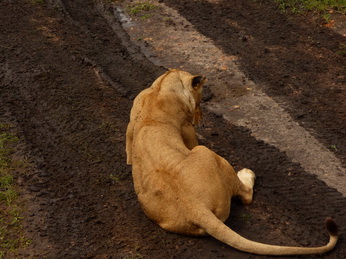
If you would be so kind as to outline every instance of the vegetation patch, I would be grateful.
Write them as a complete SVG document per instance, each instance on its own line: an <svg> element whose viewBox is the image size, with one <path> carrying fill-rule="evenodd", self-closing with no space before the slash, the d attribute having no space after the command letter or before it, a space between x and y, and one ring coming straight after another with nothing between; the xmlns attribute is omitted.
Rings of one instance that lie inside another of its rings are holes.
<svg viewBox="0 0 346 259"><path fill-rule="evenodd" d="M323 23L330 23L330 17L332 12L338 12L345 15L346 13L346 0L275 0L279 5L279 9L285 12L288 11L298 14L305 13L310 11L315 12L319 14Z"/></svg>
<svg viewBox="0 0 346 259"><path fill-rule="evenodd" d="M329 11L329 10L333 10L346 14L346 0L274 0L279 3L279 6L281 10L288 10L292 11L296 13L307 11L316 11L321 13L325 13Z"/></svg>
<svg viewBox="0 0 346 259"><path fill-rule="evenodd" d="M250 223L252 219L252 216L249 214L241 214L239 217L240 220L246 223Z"/></svg>
<svg viewBox="0 0 346 259"><path fill-rule="evenodd" d="M135 15L154 10L160 8L151 1L147 1L141 2L138 1L133 4L128 6L129 10L130 13ZM143 15L142 16L143 18Z"/></svg>
<svg viewBox="0 0 346 259"><path fill-rule="evenodd" d="M30 1L34 4L41 4L45 3L45 0L32 0Z"/></svg>
<svg viewBox="0 0 346 259"><path fill-rule="evenodd" d="M9 124L0 124L0 258L9 257L15 257L17 249L27 246L30 242L23 234L21 222L22 219L21 214L22 210L17 201L18 195L17 189L13 175L15 170L19 163L17 163L10 158L13 151L13 147L18 140L18 139L14 134L10 133L11 125Z"/></svg>
<svg viewBox="0 0 346 259"><path fill-rule="evenodd" d="M338 55L345 56L346 58L346 44L341 43L339 46L339 50L336 52ZM332 145L335 150L337 150L336 146L334 145Z"/></svg>

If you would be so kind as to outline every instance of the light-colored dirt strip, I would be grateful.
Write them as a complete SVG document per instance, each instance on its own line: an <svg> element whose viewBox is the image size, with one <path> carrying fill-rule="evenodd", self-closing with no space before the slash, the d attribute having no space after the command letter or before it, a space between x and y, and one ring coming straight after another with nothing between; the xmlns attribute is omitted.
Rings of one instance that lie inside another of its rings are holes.
<svg viewBox="0 0 346 259"><path fill-rule="evenodd" d="M252 81L248 80L242 71L237 67L237 57L227 55L214 45L212 41L197 32L189 22L172 9L163 4L157 3L160 7L151 19L151 23L146 19L131 19L121 7L115 5L112 13L105 13L106 18L111 22L113 16L121 20L123 27L131 38L135 42L142 48L142 52L153 62L168 68L178 68L186 70L192 73L202 73L208 77L211 89L216 97L208 104L208 108L212 111L222 115L230 123L250 129L255 138L260 139L286 153L291 160L299 163L307 172L315 175L329 186L336 189L346 197L346 170L342 166L338 158L307 131L296 122L292 118L280 105L261 91L260 86L255 85ZM153 18L156 23L152 23Z"/></svg>
<svg viewBox="0 0 346 259"><path fill-rule="evenodd" d="M266 142L276 147L287 154L294 162L298 162L304 169L307 172L315 175L329 186L335 188L345 196L346 194L346 177L345 170L336 156L325 147L321 143L302 127L291 118L276 102L259 90L255 90L250 94L216 103L211 103L208 108L215 112L223 114L225 119L236 125L249 128L252 132L253 136ZM235 107L235 104L241 108L231 111L227 107Z"/></svg>

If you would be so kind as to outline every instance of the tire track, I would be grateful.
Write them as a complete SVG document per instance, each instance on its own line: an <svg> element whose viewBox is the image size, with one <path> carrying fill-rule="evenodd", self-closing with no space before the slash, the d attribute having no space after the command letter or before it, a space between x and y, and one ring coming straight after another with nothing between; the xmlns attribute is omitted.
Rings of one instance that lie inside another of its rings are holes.
<svg viewBox="0 0 346 259"><path fill-rule="evenodd" d="M160 17L169 17L173 26L167 26L163 19L158 18L149 25L139 19L133 22L134 26L130 27L126 24L130 17L125 22L124 28L129 34L132 39L140 38L147 39L144 43L139 43L143 53L147 53L147 58L156 62L158 58L164 67L179 67L187 69L193 73L204 73L211 82L211 88L217 99L208 103L209 110L219 114L233 124L250 129L254 137L278 148L281 152L285 152L291 160L300 164L305 171L315 175L329 186L336 189L345 197L346 193L346 171L337 157L301 126L277 103L263 92L259 86L245 76L236 63L238 57L228 55L214 45L212 40L202 35L196 31L191 23L182 17L173 9L160 2ZM119 13L119 7L114 9L115 14ZM228 79L227 84L222 80Z"/></svg>

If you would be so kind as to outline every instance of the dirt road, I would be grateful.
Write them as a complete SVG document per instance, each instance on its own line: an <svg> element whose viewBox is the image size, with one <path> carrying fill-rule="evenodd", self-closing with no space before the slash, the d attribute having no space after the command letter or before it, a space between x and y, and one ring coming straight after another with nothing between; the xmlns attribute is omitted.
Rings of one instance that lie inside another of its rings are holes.
<svg viewBox="0 0 346 259"><path fill-rule="evenodd" d="M108 1L52 1L14 1L0 2L0 121L9 121L15 125L23 142L22 153L32 160L33 168L29 174L17 175L27 210L24 216L24 225L28 236L32 241L29 247L19 252L19 257L62 258L261 258L237 251L209 237L199 238L181 236L165 232L147 219L139 206L133 188L130 168L125 164L125 131L133 97L167 69L159 61L167 58L156 53L155 62L136 45L151 45L150 38L135 38L128 36L118 15L111 16L112 22L108 19L115 9ZM237 66L246 76L246 80L251 80L299 124L331 152L345 169L346 159L346 126L345 58L337 52L345 41L344 37L327 28L319 26L311 17L289 17L279 12L271 3L244 1L175 1L159 1L179 12L190 24L181 24L187 30L192 27L210 40L226 54L237 57ZM302 165L292 160L289 154L274 145L255 137L249 127L231 123L218 114L204 108L204 120L198 131L203 138L199 141L227 159L238 170L244 167L252 168L257 174L254 203L245 207L235 200L232 207L231 217L225 223L247 238L271 244L312 246L323 245L328 239L322 223L325 217L334 216L342 234L335 250L322 258L341 258L346 252L344 235L346 222L346 198L338 191L308 172ZM225 71L221 69L208 84L209 89L223 81L236 97L247 94L242 89L229 85ZM212 95L205 99L204 107L231 97ZM162 17L169 29L180 28L169 16ZM151 26L157 15L140 24ZM182 60L178 59L170 62L180 68ZM209 53L200 53L207 63Z"/></svg>

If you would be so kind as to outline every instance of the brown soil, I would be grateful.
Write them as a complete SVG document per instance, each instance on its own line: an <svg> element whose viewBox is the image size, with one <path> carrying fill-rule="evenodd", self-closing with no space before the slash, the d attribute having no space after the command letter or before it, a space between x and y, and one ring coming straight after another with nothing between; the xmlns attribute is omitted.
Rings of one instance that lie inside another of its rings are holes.
<svg viewBox="0 0 346 259"><path fill-rule="evenodd" d="M125 132L133 97L166 70L147 60L137 47L127 38L119 22L112 30L93 2L85 0L67 1L50 0L43 4L35 4L31 1L4 1L0 2L0 118L12 121L17 127L20 137L25 143L22 152L34 163L34 170L27 175L18 175L27 209L24 222L27 234L32 240L31 246L20 252L19 257L56 258L212 258L256 258L261 257L237 251L210 237L199 238L182 236L165 232L146 218L137 201L133 188L130 167L125 164ZM272 3L264 1L216 1L164 0L166 4L176 9L202 33L210 38L227 53L239 56L242 69L272 97L276 100L323 143L333 151L345 165L346 156L346 124L345 59L337 53L345 38L331 30L320 26L310 17L289 17L279 12ZM254 204L244 207L235 199L230 218L225 223L244 236L264 243L310 246L323 245L328 239L322 223L326 216L335 217L342 234L337 248L322 258L342 258L346 253L344 234L346 222L346 199L334 189L330 188L287 158L286 154L267 144L252 137L249 130L226 123L221 117L205 110L204 123L197 129L206 139L200 141L227 159L238 169L245 167L253 169L257 175Z"/></svg>

